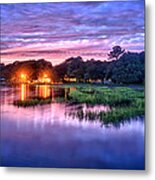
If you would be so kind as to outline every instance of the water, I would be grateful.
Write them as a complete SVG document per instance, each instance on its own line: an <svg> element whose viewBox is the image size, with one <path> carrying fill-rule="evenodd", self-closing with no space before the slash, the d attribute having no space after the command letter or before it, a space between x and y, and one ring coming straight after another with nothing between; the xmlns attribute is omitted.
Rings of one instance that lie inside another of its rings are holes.
<svg viewBox="0 0 155 180"><path fill-rule="evenodd" d="M73 116L80 108L85 112L88 110L93 112L102 110L103 111L107 111L111 109L107 106L88 106L84 104L82 105L69 105L66 103L59 103L56 101L56 97L61 96L67 97L67 93L70 89L53 89L48 86L27 87L23 85L20 87L13 88L7 87L1 87L1 147L1 165L6 166L16 166L39 167L51 167L74 168L84 168L135 169L144 169L144 117L141 117L115 125L111 124L105 125L97 120L95 121L90 121L87 119L81 119L77 116ZM34 97L39 96L43 98L47 98L52 97L53 103L45 105L25 108L14 106L12 101L19 99L23 100L29 97Z"/></svg>

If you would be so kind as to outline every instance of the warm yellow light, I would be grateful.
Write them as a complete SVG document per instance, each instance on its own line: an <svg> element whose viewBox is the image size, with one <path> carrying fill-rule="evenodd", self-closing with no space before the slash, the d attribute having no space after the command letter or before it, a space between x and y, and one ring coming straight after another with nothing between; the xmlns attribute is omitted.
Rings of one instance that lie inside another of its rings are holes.
<svg viewBox="0 0 155 180"><path fill-rule="evenodd" d="M51 81L51 79L50 78L46 78L45 82L50 83Z"/></svg>
<svg viewBox="0 0 155 180"><path fill-rule="evenodd" d="M26 79L26 74L21 73L23 74L21 74L21 79Z"/></svg>
<svg viewBox="0 0 155 180"><path fill-rule="evenodd" d="M25 84L21 84L21 99L23 102L26 98L26 85Z"/></svg>
<svg viewBox="0 0 155 180"><path fill-rule="evenodd" d="M40 81L38 82L45 83L50 83L51 81L51 80L48 76L48 74L44 73L43 76L38 79Z"/></svg>
<svg viewBox="0 0 155 180"><path fill-rule="evenodd" d="M44 78L47 78L48 77L47 74L44 74Z"/></svg>
<svg viewBox="0 0 155 180"><path fill-rule="evenodd" d="M40 87L39 85L39 96L43 98L46 98L50 96L50 90L49 86L45 85L41 85Z"/></svg>

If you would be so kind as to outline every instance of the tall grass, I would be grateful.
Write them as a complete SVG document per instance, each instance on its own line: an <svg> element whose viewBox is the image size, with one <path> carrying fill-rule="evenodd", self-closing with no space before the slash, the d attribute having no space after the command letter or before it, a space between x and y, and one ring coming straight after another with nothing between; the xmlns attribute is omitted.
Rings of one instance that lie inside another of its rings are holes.
<svg viewBox="0 0 155 180"><path fill-rule="evenodd" d="M84 118L92 120L96 119L96 118L101 120L105 122L105 123L114 122L118 122L122 120L137 116L144 115L145 108L144 95L144 91L140 91L129 88L124 87L114 88L97 87L95 88L88 89L82 88L77 88L77 90L69 93L71 94L69 94L70 101L78 103L82 103L93 104L93 105L98 104L108 105L111 107L111 111L105 112L101 111L100 113L88 112L86 114Z"/></svg>
<svg viewBox="0 0 155 180"><path fill-rule="evenodd" d="M26 100L22 100L24 101L20 100L14 101L13 105L14 103L14 105L20 107L18 106L24 107L28 107L32 106L41 105L48 104L52 102L52 99L28 99Z"/></svg>

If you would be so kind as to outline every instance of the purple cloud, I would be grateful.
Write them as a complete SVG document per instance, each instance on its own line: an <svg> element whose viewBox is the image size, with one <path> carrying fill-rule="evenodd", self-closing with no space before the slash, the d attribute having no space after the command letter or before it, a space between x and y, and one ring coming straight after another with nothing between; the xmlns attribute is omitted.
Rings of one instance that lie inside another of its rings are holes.
<svg viewBox="0 0 155 180"><path fill-rule="evenodd" d="M1 49L2 61L7 62L9 58L11 62L15 57L21 60L26 58L28 59L42 57L50 60L55 63L62 61L70 56L79 55L84 56L84 58L98 58L105 60L107 52L112 46L117 44L126 48L127 50L140 51L144 50L144 2L139 0L140 1L108 2L85 2L63 3L46 3L24 4L1 4Z"/></svg>

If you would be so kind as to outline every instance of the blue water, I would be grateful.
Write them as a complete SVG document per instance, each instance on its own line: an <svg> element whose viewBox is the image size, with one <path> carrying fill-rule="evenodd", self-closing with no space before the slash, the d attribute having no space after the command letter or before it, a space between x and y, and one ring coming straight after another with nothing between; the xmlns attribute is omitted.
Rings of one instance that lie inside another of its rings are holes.
<svg viewBox="0 0 155 180"><path fill-rule="evenodd" d="M18 98L20 91L17 91L12 88L1 88L1 144L0 148L1 158L1 166L34 167L46 167L69 168L93 168L116 169L144 169L144 117L140 117L115 125L106 125L102 124L98 121L79 120L77 117L71 117L69 112L73 111L74 106L71 107L64 103L54 103L41 106L37 106L33 108L19 108L13 105L12 103L14 99ZM87 108L84 104L83 108Z"/></svg>

